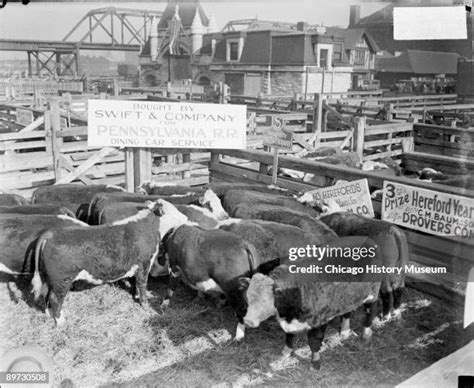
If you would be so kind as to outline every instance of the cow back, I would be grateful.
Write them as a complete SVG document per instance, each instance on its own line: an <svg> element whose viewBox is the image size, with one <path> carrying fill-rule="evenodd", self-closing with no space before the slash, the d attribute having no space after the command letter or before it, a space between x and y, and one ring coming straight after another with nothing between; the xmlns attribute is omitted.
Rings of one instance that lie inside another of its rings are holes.
<svg viewBox="0 0 474 388"><path fill-rule="evenodd" d="M26 199L20 195L16 194L4 193L0 193L0 206L18 206L27 205L31 203Z"/></svg>

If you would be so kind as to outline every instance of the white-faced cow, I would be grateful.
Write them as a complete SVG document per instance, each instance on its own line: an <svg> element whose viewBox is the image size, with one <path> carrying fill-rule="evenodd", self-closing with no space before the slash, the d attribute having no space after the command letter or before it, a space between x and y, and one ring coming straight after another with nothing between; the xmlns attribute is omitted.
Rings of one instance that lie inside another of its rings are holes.
<svg viewBox="0 0 474 388"><path fill-rule="evenodd" d="M14 275L25 274L31 274L34 270L32 258L36 241L43 231L47 229L68 227L81 225L86 226L88 225L74 218L62 215L34 215L12 214L0 214L0 271Z"/></svg>
<svg viewBox="0 0 474 388"><path fill-rule="evenodd" d="M245 302L242 296L238 291L238 279L242 276L250 276L256 270L257 262L257 254L254 247L249 243L232 233L217 229L207 230L191 225L182 225L163 239L164 249L168 257L170 273L170 282L167 295L162 306L167 306L177 286L177 278L181 277L186 284L200 292L212 294L224 294L228 302L235 312L239 322L236 330L235 341L244 338L244 330L243 317L245 313Z"/></svg>
<svg viewBox="0 0 474 388"><path fill-rule="evenodd" d="M141 185L137 187L137 192L147 195L158 195L162 196L179 195L185 195L193 193L199 193L203 191L203 187L197 187L185 186L159 182L145 181Z"/></svg>
<svg viewBox="0 0 474 388"><path fill-rule="evenodd" d="M356 275L348 274L334 274L329 270L324 270L320 273L308 273L302 272L316 263L313 258L300 260L291 265L281 265L271 272L269 276L258 273L251 278L240 278L240 289L245 291L245 295L248 305L244 320L245 325L254 328L259 326L261 322L275 315L281 327L286 332L286 344L282 353L287 356L293 354L295 342L295 333L307 331L309 345L311 350L311 364L315 369L320 369L320 357L319 352L327 324L336 317L345 316L364 304L366 312L363 335L366 340L370 339L372 333L371 326L375 311L375 307L380 286L380 281L376 276L368 275L366 271L359 272L357 268L362 268L368 265L380 265L379 255L375 242L366 237L347 237L339 239L327 246L344 249L363 248L373 251L373 258L369 254L362 260L354 260L346 258L344 254L336 254L324 263L340 264L344 263L344 268L355 269Z"/></svg>
<svg viewBox="0 0 474 388"><path fill-rule="evenodd" d="M59 326L65 321L61 312L63 301L74 280L85 280L93 284L102 284L108 282L114 282L123 278L134 277L141 305L147 305L146 287L149 271L158 253L160 240L160 236L165 235L171 228L175 228L187 221L186 217L179 213L174 206L162 200L148 204L147 208L141 211L134 216L110 225L90 227L77 227L59 230L48 230L39 237L35 249L35 272L32 282L35 299L40 295L43 282L48 288L47 304L51 309L51 314Z"/></svg>

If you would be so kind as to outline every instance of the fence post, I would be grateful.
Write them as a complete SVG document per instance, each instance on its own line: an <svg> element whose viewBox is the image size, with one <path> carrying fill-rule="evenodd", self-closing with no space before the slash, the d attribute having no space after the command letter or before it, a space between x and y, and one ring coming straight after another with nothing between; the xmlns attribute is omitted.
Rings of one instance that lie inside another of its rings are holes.
<svg viewBox="0 0 474 388"><path fill-rule="evenodd" d="M134 187L138 186L145 181L151 181L151 148L134 148L134 155L133 159L134 163Z"/></svg>
<svg viewBox="0 0 474 388"><path fill-rule="evenodd" d="M354 151L356 152L362 162L363 158L364 142L365 133L366 117L364 116L362 117L358 117L354 118L354 122L355 124L353 136L354 140L353 145L354 143Z"/></svg>
<svg viewBox="0 0 474 388"><path fill-rule="evenodd" d="M133 148L131 148L127 147L126 149L125 147L125 182L126 186L125 188L127 192L131 192L131 193L135 192L134 177L134 156L133 158L134 153Z"/></svg>
<svg viewBox="0 0 474 388"><path fill-rule="evenodd" d="M55 181L59 181L61 178L60 146L62 143L62 138L58 140L57 135L61 131L60 124L60 112L59 101L55 100L50 102L50 111L51 133L51 143Z"/></svg>
<svg viewBox="0 0 474 388"><path fill-rule="evenodd" d="M190 164L191 162L191 154L189 153L183 153L183 164L188 163ZM185 171L182 172L182 179L186 179L191 177L191 166L189 166L189 169Z"/></svg>

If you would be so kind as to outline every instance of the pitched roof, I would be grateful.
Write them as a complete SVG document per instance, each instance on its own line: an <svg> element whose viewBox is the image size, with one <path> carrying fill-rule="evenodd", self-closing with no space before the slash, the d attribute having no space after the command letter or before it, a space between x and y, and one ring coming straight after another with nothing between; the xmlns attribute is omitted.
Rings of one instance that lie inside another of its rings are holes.
<svg viewBox="0 0 474 388"><path fill-rule="evenodd" d="M179 4L179 11L178 11L183 27L189 27L192 23L197 12L199 12L199 15L204 26L208 26L209 20L204 11L201 5L199 0L169 0L166 8L163 13L158 25L158 29L168 28L168 21L172 19L175 13L175 6Z"/></svg>
<svg viewBox="0 0 474 388"><path fill-rule="evenodd" d="M389 58L376 58L376 71L383 72L409 73L412 74L457 74L457 64L459 55L456 53L451 53L427 51L415 50L405 50L407 51L397 57Z"/></svg>
<svg viewBox="0 0 474 388"><path fill-rule="evenodd" d="M372 36L367 32L365 28L349 28L344 30L344 43L345 49L355 49L357 44L364 35L368 44L374 52L378 52L380 50Z"/></svg>

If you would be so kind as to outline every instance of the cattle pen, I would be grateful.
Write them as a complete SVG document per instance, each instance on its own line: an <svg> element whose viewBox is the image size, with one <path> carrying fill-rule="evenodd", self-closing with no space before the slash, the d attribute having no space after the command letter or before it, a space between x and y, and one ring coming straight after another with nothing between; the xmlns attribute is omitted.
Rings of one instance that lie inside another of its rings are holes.
<svg viewBox="0 0 474 388"><path fill-rule="evenodd" d="M463 345L461 319L468 268L473 266L474 237L445 237L405 228L412 263L417 267L444 266L449 272L443 276L420 273L408 276L409 288L402 308L403 321L380 323L371 344L363 344L355 334L341 345L336 338L336 326L329 329L329 337L323 348L325 368L318 372L307 371L308 349L299 337L297 358L290 360L279 357L283 336L276 322L266 322L260 329L250 330L244 344L231 343L234 321L231 308L218 309L206 300L196 300L193 291L180 287L172 310L163 311L160 304L166 291L162 279L152 279L149 285L150 309L143 309L129 297L129 284L99 287L71 293L67 298L67 325L57 331L45 316L32 308L31 297L25 293L27 279L16 282L2 273L1 314L16 325L2 323L1 331L5 333L0 348L29 344L34 337L35 343L55 355L57 378L65 384L70 380L81 386L161 386L172 381L174 385L262 385L285 384L329 386L340 385L396 385ZM73 182L81 185L108 184L120 185L133 192L138 185L146 180L199 187L211 182L240 182L267 185L274 183L270 170L274 164L274 154L265 146L262 134L275 123L275 117L284 117L293 133L294 149L278 155L278 168L314 175L319 178L308 183L297 178L277 176L277 186L295 193L301 193L330 185L338 180L351 181L365 178L373 191L383 189L385 181L470 199L474 198L474 190L423 181L378 171L371 171L300 158L300 154L326 147L357 154L361 161L378 161L392 156L412 174L428 166L450 173L473 174L473 129L414 122L412 114L427 114L418 106L439 108L440 99L406 99L413 110L403 118L407 106L390 106L390 121L372 121L370 114L381 107L363 108L365 115L352 119L349 126L334 131L327 127L338 99L303 101L301 111L272 110L267 107L253 106L249 98L239 96L236 103L249 103L247 123L247 149L122 149L87 145L88 122L80 110L67 110L55 99L44 109L20 104L4 103L0 106L0 116L18 131L0 134L0 189L29 197L37 187ZM116 97L138 101L168 101L166 97L140 95ZM362 312L358 311L354 320L356 334L361 331ZM377 197L371 200L376 215L380 217L381 199ZM344 108L353 113L360 107L359 101L352 101ZM17 124L21 115L29 115L28 123ZM452 96L443 96L441 103L453 102ZM376 94L353 98L382 98Z"/></svg>

